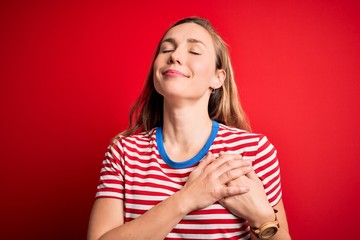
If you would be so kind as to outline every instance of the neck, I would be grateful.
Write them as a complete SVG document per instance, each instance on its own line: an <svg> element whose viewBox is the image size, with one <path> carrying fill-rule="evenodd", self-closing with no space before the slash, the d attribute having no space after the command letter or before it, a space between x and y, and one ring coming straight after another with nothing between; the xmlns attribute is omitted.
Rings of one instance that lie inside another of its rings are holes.
<svg viewBox="0 0 360 240"><path fill-rule="evenodd" d="M212 128L212 122L208 114L207 109L202 106L198 106L195 104L192 106L174 108L173 106L169 107L165 101L164 106L163 133L164 146L168 155L175 161L184 161L194 156L203 146L209 138Z"/></svg>

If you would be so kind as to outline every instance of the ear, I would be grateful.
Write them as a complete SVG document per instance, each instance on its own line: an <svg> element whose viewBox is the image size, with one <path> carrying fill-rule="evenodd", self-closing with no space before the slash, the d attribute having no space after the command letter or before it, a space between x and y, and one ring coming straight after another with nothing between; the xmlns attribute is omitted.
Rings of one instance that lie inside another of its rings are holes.
<svg viewBox="0 0 360 240"><path fill-rule="evenodd" d="M216 89L220 88L223 84L226 78L226 74L225 70L221 69L217 69L216 72L214 80L211 85L211 88Z"/></svg>

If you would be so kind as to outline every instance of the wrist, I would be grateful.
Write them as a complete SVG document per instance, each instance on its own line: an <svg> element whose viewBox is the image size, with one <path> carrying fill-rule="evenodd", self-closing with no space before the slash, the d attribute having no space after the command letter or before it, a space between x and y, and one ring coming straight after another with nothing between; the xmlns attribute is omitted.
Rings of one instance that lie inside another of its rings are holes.
<svg viewBox="0 0 360 240"><path fill-rule="evenodd" d="M276 216L274 212L274 210L270 205L267 208L258 210L257 213L248 218L247 220L250 226L254 227L258 227L262 224L266 222L274 221L274 220Z"/></svg>
<svg viewBox="0 0 360 240"><path fill-rule="evenodd" d="M275 235L279 229L280 227L279 223L276 216L277 210L275 209L273 209L273 220L264 222L259 226L253 227L255 226L250 225L250 229L251 231L257 238L262 239L269 239Z"/></svg>
<svg viewBox="0 0 360 240"><path fill-rule="evenodd" d="M181 190L177 192L172 196L174 199L175 202L176 200L176 206L177 204L178 208L183 215L187 215L189 212L193 211L192 207L191 206L191 202L187 196L186 198L186 194Z"/></svg>

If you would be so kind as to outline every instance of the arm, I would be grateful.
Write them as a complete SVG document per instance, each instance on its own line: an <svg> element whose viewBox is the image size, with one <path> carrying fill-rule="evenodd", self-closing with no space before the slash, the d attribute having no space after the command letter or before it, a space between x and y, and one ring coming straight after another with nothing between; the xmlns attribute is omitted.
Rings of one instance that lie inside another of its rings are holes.
<svg viewBox="0 0 360 240"><path fill-rule="evenodd" d="M130 239L164 239L166 236L187 213L186 208L182 208L180 192L179 191L162 202L158 204L141 216L128 223L124 224L124 218L123 201L118 199L110 198L100 198L95 201L91 215L89 225L88 240Z"/></svg>
<svg viewBox="0 0 360 240"><path fill-rule="evenodd" d="M280 227L278 231L271 239L272 240L284 240L291 239L289 232L289 230L286 215L284 207L282 200L280 200L276 206L272 207L278 211L276 214L279 224ZM251 240L260 240L255 235L251 233ZM269 220L271 221L275 220L273 219L274 220Z"/></svg>
<svg viewBox="0 0 360 240"><path fill-rule="evenodd" d="M290 239L289 231L284 208L281 198L281 188L279 164L275 147L270 143L266 137L261 135L259 139L257 151L255 159L252 159L254 170L229 183L228 185L246 186L250 189L248 193L227 198L219 201L222 205L238 217L246 219L251 227L258 227L265 223L274 221L275 217L273 207L278 210L277 217L279 222L280 228L276 235L274 235L272 239ZM256 236L252 236L252 239L257 239ZM225 154L227 153L220 153L220 156Z"/></svg>
<svg viewBox="0 0 360 240"><path fill-rule="evenodd" d="M288 225L285 211L283 203L281 199L274 207L271 206L267 199L261 180L257 176L254 171L252 171L231 182L227 185L249 186L249 192L242 194L226 198L219 201L221 204L238 217L247 219L250 226L257 227L267 222L275 221L275 214L272 208L278 210L276 216L279 222L280 227L277 233L272 239L275 240L284 240L291 239L289 233ZM259 239L251 233L251 239L254 240Z"/></svg>
<svg viewBox="0 0 360 240"><path fill-rule="evenodd" d="M208 154L205 158L199 165L190 175L187 182L183 188L162 202L156 205L144 214L130 222L124 224L124 216L123 201L118 199L100 198L96 200L91 214L88 235L88 240L135 239L164 239L167 235L185 215L194 210L206 207L212 204L222 198L233 196L247 192L247 188L236 186L227 186L226 184L235 179L248 172L250 164L245 161L239 161L239 159L227 156L220 157L215 161L213 154Z"/></svg>

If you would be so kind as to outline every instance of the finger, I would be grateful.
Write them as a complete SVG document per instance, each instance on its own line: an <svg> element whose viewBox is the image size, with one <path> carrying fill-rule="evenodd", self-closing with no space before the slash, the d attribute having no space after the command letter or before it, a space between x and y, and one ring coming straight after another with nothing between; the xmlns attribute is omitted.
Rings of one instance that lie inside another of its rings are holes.
<svg viewBox="0 0 360 240"><path fill-rule="evenodd" d="M198 168L204 169L207 166L212 163L215 159L214 155L210 152L208 152L205 156L200 162L198 166Z"/></svg>
<svg viewBox="0 0 360 240"><path fill-rule="evenodd" d="M238 186L247 185L249 180L249 178L245 175L243 175L239 177L226 183L226 185L230 187L236 186L240 187Z"/></svg>
<svg viewBox="0 0 360 240"><path fill-rule="evenodd" d="M237 195L242 194L249 192L250 188L246 186L237 186L235 187L226 187L222 188L219 190L220 192L221 199Z"/></svg>
<svg viewBox="0 0 360 240"><path fill-rule="evenodd" d="M219 157L223 156L224 155L237 155L241 157L242 159L242 155L231 152L226 152L222 151L219 153Z"/></svg>
<svg viewBox="0 0 360 240"><path fill-rule="evenodd" d="M246 174L246 175L249 179L256 180L260 180L258 176L256 174L254 170L253 169Z"/></svg>
<svg viewBox="0 0 360 240"><path fill-rule="evenodd" d="M227 184L234 180L235 180L243 176L244 176L251 171L252 171L252 166L248 164L250 163L244 162L242 162L240 166L236 168L227 170L223 174L219 176L219 181L223 184Z"/></svg>
<svg viewBox="0 0 360 240"><path fill-rule="evenodd" d="M217 160L215 162L214 160L211 166L210 171L213 170L217 169L224 164L230 164L227 162L230 162L236 160L240 160L242 159L241 155L235 154L224 154L215 159Z"/></svg>

